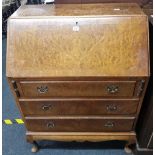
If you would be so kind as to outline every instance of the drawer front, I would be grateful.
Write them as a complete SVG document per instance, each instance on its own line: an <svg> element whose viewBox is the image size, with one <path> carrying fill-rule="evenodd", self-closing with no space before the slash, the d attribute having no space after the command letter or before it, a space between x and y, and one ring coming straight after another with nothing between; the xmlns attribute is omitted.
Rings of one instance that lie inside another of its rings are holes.
<svg viewBox="0 0 155 155"><path fill-rule="evenodd" d="M116 115L122 115L135 114L137 109L138 104L138 100L129 100L125 99L123 100L115 99L116 100L109 99L103 100L105 99L95 99L97 100L89 99L85 99L87 100L81 99L61 99L63 100L57 99L48 101L44 100L34 100L20 101L20 105L23 112L25 116L30 116L28 115L34 116L36 115L41 116L45 116L64 115L109 115L107 114Z"/></svg>
<svg viewBox="0 0 155 155"><path fill-rule="evenodd" d="M120 96L125 97L123 96L129 97L133 96L136 82L134 81L123 81L119 82L115 81L114 82L110 81L65 81L21 81L20 84L23 95L23 96L28 97L87 97L91 96L92 97L111 96Z"/></svg>
<svg viewBox="0 0 155 155"><path fill-rule="evenodd" d="M27 127L28 131L41 132L81 132L105 132L126 131L130 131L132 130L133 122L134 122L133 118L129 119L106 119L102 118L98 119L76 119L63 119L65 118L59 119L53 118L55 119L45 119L31 118L27 119L26 118Z"/></svg>

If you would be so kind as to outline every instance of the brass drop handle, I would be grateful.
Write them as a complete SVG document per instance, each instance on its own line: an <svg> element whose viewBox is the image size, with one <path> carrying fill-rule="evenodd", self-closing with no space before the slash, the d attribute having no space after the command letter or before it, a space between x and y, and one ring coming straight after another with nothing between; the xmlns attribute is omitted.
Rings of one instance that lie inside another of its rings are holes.
<svg viewBox="0 0 155 155"><path fill-rule="evenodd" d="M107 86L107 91L112 94L117 93L119 91L119 87L114 85L109 85L111 86Z"/></svg>
<svg viewBox="0 0 155 155"><path fill-rule="evenodd" d="M48 87L46 86L39 86L41 87L37 87L38 92L41 93L47 93L48 91Z"/></svg>
<svg viewBox="0 0 155 155"><path fill-rule="evenodd" d="M50 105L43 105L42 108L42 110L46 111L51 109L53 107Z"/></svg>
<svg viewBox="0 0 155 155"><path fill-rule="evenodd" d="M107 122L104 126L109 128L113 128L114 127L114 123L112 122Z"/></svg>
<svg viewBox="0 0 155 155"><path fill-rule="evenodd" d="M115 105L107 105L107 111L117 111L117 106Z"/></svg>
<svg viewBox="0 0 155 155"><path fill-rule="evenodd" d="M47 128L54 128L55 126L56 125L52 122L50 122L47 124Z"/></svg>

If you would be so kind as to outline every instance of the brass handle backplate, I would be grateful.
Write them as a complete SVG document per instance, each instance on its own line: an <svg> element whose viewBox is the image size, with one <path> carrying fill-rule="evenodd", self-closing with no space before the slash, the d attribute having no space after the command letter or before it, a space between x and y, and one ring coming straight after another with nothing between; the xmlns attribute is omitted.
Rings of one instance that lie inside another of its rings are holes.
<svg viewBox="0 0 155 155"><path fill-rule="evenodd" d="M39 86L41 87L37 87L38 92L41 93L47 93L48 91L48 87L46 86Z"/></svg>
<svg viewBox="0 0 155 155"><path fill-rule="evenodd" d="M117 111L117 106L115 105L107 105L107 111L112 111L110 112Z"/></svg>
<svg viewBox="0 0 155 155"><path fill-rule="evenodd" d="M107 91L112 94L117 93L119 91L119 87L114 85L109 85L111 86L107 86Z"/></svg>
<svg viewBox="0 0 155 155"><path fill-rule="evenodd" d="M108 122L103 126L110 128L114 127L114 123L112 122Z"/></svg>
<svg viewBox="0 0 155 155"><path fill-rule="evenodd" d="M47 128L54 128L55 126L56 125L52 122L50 122L47 124Z"/></svg>
<svg viewBox="0 0 155 155"><path fill-rule="evenodd" d="M50 105L43 105L42 108L42 110L46 111L51 109L52 106Z"/></svg>

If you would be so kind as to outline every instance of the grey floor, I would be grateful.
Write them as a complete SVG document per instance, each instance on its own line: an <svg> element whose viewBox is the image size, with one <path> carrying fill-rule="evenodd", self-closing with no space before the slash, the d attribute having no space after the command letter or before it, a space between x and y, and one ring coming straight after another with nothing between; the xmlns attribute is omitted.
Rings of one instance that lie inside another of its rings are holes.
<svg viewBox="0 0 155 155"><path fill-rule="evenodd" d="M116 141L114 142L109 142L93 143L87 142L83 143L79 143L73 142L67 143L61 142L44 141L40 142L39 143L42 149L36 154L39 155L69 155L67 154L75 155L87 155L85 154L94 155L126 155L126 154L123 149L125 143ZM11 125L7 125L3 124L2 130L3 138L3 155L29 155L34 154L30 152L31 146L31 144L27 143L25 139L25 129L24 125L16 125L18 124ZM5 73L6 65L5 67L6 59L6 38L3 38L2 43L2 76L2 83L3 81L2 88L3 92L2 93L2 106L3 114L2 118L5 119L10 118L8 119L20 118L22 118L21 117L16 106L12 95L8 86L8 84L6 80Z"/></svg>

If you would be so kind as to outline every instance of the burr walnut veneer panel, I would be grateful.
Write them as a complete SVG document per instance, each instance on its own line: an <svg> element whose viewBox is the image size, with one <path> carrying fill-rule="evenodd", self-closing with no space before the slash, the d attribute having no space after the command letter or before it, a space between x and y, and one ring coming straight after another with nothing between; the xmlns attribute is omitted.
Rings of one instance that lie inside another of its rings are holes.
<svg viewBox="0 0 155 155"><path fill-rule="evenodd" d="M24 97L88 97L86 96L94 97L113 96L127 96L131 97L135 94L134 93L136 81L89 81L21 81L20 84L23 94Z"/></svg>
<svg viewBox="0 0 155 155"><path fill-rule="evenodd" d="M80 99L52 99L48 100L42 99L23 99L25 100L20 100L20 106L25 116L47 116L66 115L131 115L136 114L138 104L139 100L135 99L130 100L128 99ZM69 106L69 111L68 109Z"/></svg>
<svg viewBox="0 0 155 155"><path fill-rule="evenodd" d="M50 119L39 119L41 118L35 119L31 118L27 118L26 121L28 128L29 131L42 132L83 132L108 132L112 131L116 132L127 131L131 131L132 129L133 123L133 119L135 118L117 119L110 119L100 118L94 119L96 118L90 119L92 118L87 119L79 118L81 119L73 118L74 119L67 118L66 120L64 116L63 118L59 118L55 119L56 118Z"/></svg>
<svg viewBox="0 0 155 155"><path fill-rule="evenodd" d="M104 15L104 10L101 11L97 9L93 10L91 15L82 16L80 10L86 9L84 13L89 12L91 8L87 9L87 4L85 9L81 5L77 14L73 16L68 17L56 16L52 18L52 16L44 16L33 14L28 15L24 18L19 12L9 19L8 34L9 34L8 41L8 51L12 51L7 53L7 77L35 77L64 76L138 76L146 76L149 74L148 69L148 45L147 32L148 34L147 16L140 11L138 15L125 13L124 16L116 15L112 16ZM23 11L28 14L29 7L28 6L16 12ZM58 8L61 12L65 10L61 4ZM72 7L67 7L65 11L72 9ZM54 11L56 8L52 6L50 9ZM65 16L69 14L64 11ZM125 10L129 8L127 7L122 9ZM41 7L35 6L36 9Z"/></svg>

